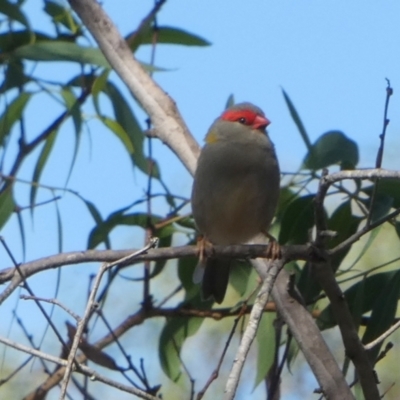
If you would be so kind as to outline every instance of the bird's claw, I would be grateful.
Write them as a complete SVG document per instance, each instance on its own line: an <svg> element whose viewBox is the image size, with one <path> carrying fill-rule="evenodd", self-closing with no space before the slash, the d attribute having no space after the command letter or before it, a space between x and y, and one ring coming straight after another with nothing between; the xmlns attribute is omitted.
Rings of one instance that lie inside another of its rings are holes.
<svg viewBox="0 0 400 400"><path fill-rule="evenodd" d="M201 263L203 263L206 258L206 249L208 248L212 248L213 246L211 242L203 235L199 235L199 236L197 239L197 250L200 264Z"/></svg>
<svg viewBox="0 0 400 400"><path fill-rule="evenodd" d="M281 248L278 242L274 239L269 241L266 252L266 258L273 260L276 260L281 258L282 257Z"/></svg>

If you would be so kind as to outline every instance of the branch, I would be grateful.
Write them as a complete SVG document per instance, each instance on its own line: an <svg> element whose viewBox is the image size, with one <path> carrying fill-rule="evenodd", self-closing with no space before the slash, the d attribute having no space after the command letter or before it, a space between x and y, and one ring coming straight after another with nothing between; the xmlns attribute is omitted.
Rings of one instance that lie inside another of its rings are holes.
<svg viewBox="0 0 400 400"><path fill-rule="evenodd" d="M342 171L336 174L328 175L326 171L321 178L318 191L316 195L315 202L316 237L315 244L321 252L321 254L326 254L326 261L312 262L311 264L316 280L329 298L334 316L340 330L347 355L354 365L366 400L378 400L380 397L376 377L366 351L361 342L350 311L348 305L340 288L335 278L333 270L330 263L330 259L329 255L326 251L326 237L322 234L327 230L323 203L327 192L331 184L339 180L359 178L364 179L376 178L378 176L387 175L392 172L378 170L352 171ZM395 175L400 177L400 172L396 172Z"/></svg>
<svg viewBox="0 0 400 400"><path fill-rule="evenodd" d="M279 272L283 267L285 260L281 259L267 264L271 264L265 267L268 269L267 275L258 294L251 313L244 333L233 363L225 388L224 400L233 400L236 392L243 367L251 345L256 335L259 324L265 307L267 303L273 286ZM256 259L253 263L258 263L265 264Z"/></svg>
<svg viewBox="0 0 400 400"><path fill-rule="evenodd" d="M5 269L0 272L0 285L10 281L6 289L0 294L0 304L27 278L42 271L69 265L73 265L88 262L113 262L129 255L137 250L89 250L85 251L63 253L54 255L19 265L20 274L14 267ZM139 255L133 260L122 262L119 266L126 266L139 263L145 261L153 261L164 260L187 257L198 257L198 248L194 246L169 247L168 248L150 249L144 254ZM250 258L265 257L267 253L267 245L233 245L231 246L215 246L207 251L205 255L215 255L223 257L238 258ZM314 253L312 246L308 244L306 245L294 245L282 247L282 253L286 260L312 260L319 255Z"/></svg>
<svg viewBox="0 0 400 400"><path fill-rule="evenodd" d="M397 321L394 325L381 335L373 341L365 345L364 346L365 349L368 350L372 349L374 347L385 340L388 337L398 329L400 328L400 321Z"/></svg>
<svg viewBox="0 0 400 400"><path fill-rule="evenodd" d="M131 386L127 386L120 383L112 380L106 377L99 374L94 370L84 365L80 364L78 371L87 376L93 381L97 380L111 386L123 391L133 394L143 399L150 400L156 400L159 399L151 395ZM15 348L15 349L40 358L65 367L67 365L67 361L42 352L12 341L6 338L0 337L0 342L7 346Z"/></svg>
<svg viewBox="0 0 400 400"><path fill-rule="evenodd" d="M315 323L312 316L302 303L298 294L294 291L289 290L290 286L290 275L283 269L278 276L272 291L273 298L277 309L288 326L293 336L297 342L327 399L341 400L354 398L338 365L325 342L320 331Z"/></svg>
<svg viewBox="0 0 400 400"><path fill-rule="evenodd" d="M186 126L174 102L152 79L135 59L126 42L99 3L94 0L68 0L71 6L95 39L107 60L129 89L134 97L148 114L154 127L154 131L158 138L168 145L181 161L190 173L194 173L199 152L199 147Z"/></svg>
<svg viewBox="0 0 400 400"><path fill-rule="evenodd" d="M64 400L70 376L72 372L72 367L75 359L75 355L79 345L79 343L87 322L93 310L95 302L95 297L103 275L108 269L122 262L129 261L149 250L151 248L157 245L158 239L153 238L145 247L123 258L123 259L108 263L103 264L97 275L87 303L86 309L83 318L78 322L78 326L68 357L67 364L61 388L60 400Z"/></svg>

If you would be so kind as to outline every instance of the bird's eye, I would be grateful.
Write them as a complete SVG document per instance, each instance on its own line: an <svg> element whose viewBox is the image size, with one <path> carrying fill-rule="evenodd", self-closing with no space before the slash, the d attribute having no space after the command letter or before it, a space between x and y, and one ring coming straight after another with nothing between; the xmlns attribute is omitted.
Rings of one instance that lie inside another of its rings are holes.
<svg viewBox="0 0 400 400"><path fill-rule="evenodd" d="M246 118L242 117L238 119L238 122L242 124L246 124L247 122Z"/></svg>

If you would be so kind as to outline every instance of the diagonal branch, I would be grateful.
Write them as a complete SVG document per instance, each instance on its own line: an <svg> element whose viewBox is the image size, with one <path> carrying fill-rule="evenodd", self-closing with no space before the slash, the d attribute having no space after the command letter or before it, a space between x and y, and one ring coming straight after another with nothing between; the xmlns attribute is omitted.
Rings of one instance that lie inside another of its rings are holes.
<svg viewBox="0 0 400 400"><path fill-rule="evenodd" d="M97 380L111 386L123 391L133 394L140 398L148 400L157 400L157 398L136 388L131 386L127 386L120 383L112 380L105 376L99 374L94 370L84 365L80 364L79 367L79 372L87 376L92 380ZM12 341L6 338L0 337L0 343L2 343L17 350L30 354L34 356L62 366L67 366L67 361L65 360L40 351L23 345Z"/></svg>
<svg viewBox="0 0 400 400"><path fill-rule="evenodd" d="M93 36L110 64L130 90L132 94L148 114L154 127L156 136L170 147L188 170L193 174L196 166L199 147L186 126L174 102L154 81L144 70L135 59L125 40L124 40L111 20L104 11L99 3L94 0L69 0L70 5L80 18Z"/></svg>
<svg viewBox="0 0 400 400"><path fill-rule="evenodd" d="M283 267L284 263L283 259L273 261L268 267L268 273L264 280L256 299L240 344L238 349L228 378L226 383L224 395L224 400L233 400L235 396L242 370L251 345L256 335L259 324L265 307L267 303L278 274ZM254 263L259 262L259 260L255 260Z"/></svg>

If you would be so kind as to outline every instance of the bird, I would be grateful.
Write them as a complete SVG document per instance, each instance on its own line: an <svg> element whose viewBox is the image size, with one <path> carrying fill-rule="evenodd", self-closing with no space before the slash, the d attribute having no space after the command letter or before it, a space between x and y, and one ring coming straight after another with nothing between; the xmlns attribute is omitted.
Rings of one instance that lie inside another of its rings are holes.
<svg viewBox="0 0 400 400"><path fill-rule="evenodd" d="M262 232L271 238L267 232L275 213L279 198L280 184L280 170L273 143L272 143L265 128L271 123L260 108L247 101L229 107L214 121L205 137L205 144L201 150L194 176L191 199L193 217L198 230L206 242L217 245L225 245L244 244ZM231 260L227 258L203 257L200 253L200 260L193 277L195 283L202 281L201 290L203 300L213 299L218 303L223 302L228 284Z"/></svg>

